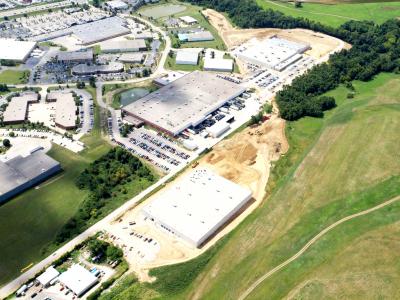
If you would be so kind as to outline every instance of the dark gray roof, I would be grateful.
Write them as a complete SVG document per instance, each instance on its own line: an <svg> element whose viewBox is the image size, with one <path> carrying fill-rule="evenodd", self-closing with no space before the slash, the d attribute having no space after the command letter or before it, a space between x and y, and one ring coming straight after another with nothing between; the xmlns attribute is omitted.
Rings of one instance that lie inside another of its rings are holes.
<svg viewBox="0 0 400 300"><path fill-rule="evenodd" d="M60 165L57 161L48 156L42 152L36 152L26 157L18 156L6 162L0 162L0 195L4 194L17 187L31 180L32 180L51 169Z"/></svg>

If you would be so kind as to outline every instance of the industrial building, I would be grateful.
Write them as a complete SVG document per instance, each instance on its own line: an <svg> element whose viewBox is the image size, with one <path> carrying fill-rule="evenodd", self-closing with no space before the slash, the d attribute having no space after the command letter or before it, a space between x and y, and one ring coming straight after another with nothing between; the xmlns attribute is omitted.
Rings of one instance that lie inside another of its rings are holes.
<svg viewBox="0 0 400 300"><path fill-rule="evenodd" d="M246 62L265 68L270 68L279 71L283 70L286 67L302 57L301 54L310 49L310 45L294 42L274 36L273 37L267 38L263 40L253 39L234 50L234 55Z"/></svg>
<svg viewBox="0 0 400 300"><path fill-rule="evenodd" d="M77 65L72 68L72 74L80 76L94 75L101 74L119 73L124 71L124 66L122 63L116 62L112 62L106 65L93 65L81 64Z"/></svg>
<svg viewBox="0 0 400 300"><path fill-rule="evenodd" d="M69 289L78 297L80 297L87 292L91 288L99 282L98 278L92 273L83 267L77 264L73 264L70 268L59 276L59 280L61 284Z"/></svg>
<svg viewBox="0 0 400 300"><path fill-rule="evenodd" d="M142 38L138 40L131 40L111 41L107 41L101 44L101 48L102 52L107 53L129 52L136 52L148 50L145 42Z"/></svg>
<svg viewBox="0 0 400 300"><path fill-rule="evenodd" d="M204 70L207 71L232 72L234 64L232 59L214 58L208 58L208 57L204 59Z"/></svg>
<svg viewBox="0 0 400 300"><path fill-rule="evenodd" d="M194 18L190 16L181 16L183 17L178 18L186 24L189 25L193 25L199 22Z"/></svg>
<svg viewBox="0 0 400 300"><path fill-rule="evenodd" d="M19 41L11 39L4 39L0 38L0 60L10 60L18 62L25 62L29 56L36 46L36 42L26 41Z"/></svg>
<svg viewBox="0 0 400 300"><path fill-rule="evenodd" d="M33 153L26 157L18 156L5 162L0 161L0 203L4 202L12 197L13 197L27 189L47 179L51 176L60 171L61 167L59 163L42 152L38 151Z"/></svg>
<svg viewBox="0 0 400 300"><path fill-rule="evenodd" d="M84 51L73 51L69 52L65 51L61 51L57 56L57 60L60 62L67 63L89 63L93 61L93 51L92 49L88 49Z"/></svg>
<svg viewBox="0 0 400 300"><path fill-rule="evenodd" d="M56 105L55 124L59 127L66 130L74 129L76 126L77 115L76 114L77 107L72 92L58 92L56 99Z"/></svg>
<svg viewBox="0 0 400 300"><path fill-rule="evenodd" d="M122 110L127 114L142 120L149 125L174 136L191 126L196 126L205 120L208 115L216 110L230 100L238 96L244 92L245 88L237 84L221 78L212 73L195 71L180 78L152 93L126 106Z"/></svg>
<svg viewBox="0 0 400 300"><path fill-rule="evenodd" d="M186 33L179 33L178 35L178 39L182 42L193 42L206 41L210 41L214 40L214 38L210 31L199 31L198 32Z"/></svg>
<svg viewBox="0 0 400 300"><path fill-rule="evenodd" d="M219 228L230 220L252 197L252 192L206 169L199 169L193 171L182 179L167 189L143 208L142 212L149 218L159 227L176 236L195 247L201 247Z"/></svg>
<svg viewBox="0 0 400 300"><path fill-rule="evenodd" d="M3 114L3 123L7 125L24 123L28 117L28 108L29 104L37 102L39 98L37 93L28 93L12 98Z"/></svg>
<svg viewBox="0 0 400 300"><path fill-rule="evenodd" d="M38 282L44 287L48 287L52 281L56 278L57 278L60 273L52 266L49 266L42 274L36 278L37 282Z"/></svg>
<svg viewBox="0 0 400 300"><path fill-rule="evenodd" d="M123 19L115 16L113 17L107 18L92 22L84 24L71 27L72 33L76 35L81 41L83 45L88 45L96 43L124 35L128 34L132 31L126 27L126 21Z"/></svg>
<svg viewBox="0 0 400 300"><path fill-rule="evenodd" d="M184 50L179 50L177 51L176 60L176 64L185 65L197 65L199 60L199 53L198 51Z"/></svg>
<svg viewBox="0 0 400 300"><path fill-rule="evenodd" d="M146 57L147 56L143 53L123 53L117 60L123 63L140 64L144 62Z"/></svg>
<svg viewBox="0 0 400 300"><path fill-rule="evenodd" d="M124 10L128 9L128 4L122 1L118 0L113 0L111 1L107 1L105 5L112 10Z"/></svg>

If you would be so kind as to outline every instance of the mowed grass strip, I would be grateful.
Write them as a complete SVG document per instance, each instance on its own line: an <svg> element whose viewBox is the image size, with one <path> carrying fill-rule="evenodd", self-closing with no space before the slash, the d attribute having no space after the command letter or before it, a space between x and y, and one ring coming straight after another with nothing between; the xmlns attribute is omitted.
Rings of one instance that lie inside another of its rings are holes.
<svg viewBox="0 0 400 300"><path fill-rule="evenodd" d="M235 299L253 282L264 273L293 255L310 239L320 231L340 218L382 202L399 193L400 157L398 149L400 118L399 98L391 96L400 93L400 76L391 74L382 74L369 83L355 83L357 94L353 100L346 100L347 89L341 87L329 93L338 99L339 107L328 113L322 121L320 133L315 133L315 141L310 143L312 147L301 162L293 167L291 172L276 183L272 196L253 214L243 222L202 273L191 286L186 296L191 297L195 294L210 299L216 299L223 295L225 299ZM293 277L289 283L285 278L276 279L282 281L281 285L263 289L263 295L269 295L273 299L279 299L287 294L301 278ZM308 126L307 119L297 122L289 123L288 130L289 136L296 136L296 131L303 133ZM303 275L311 270L305 269ZM395 87L396 91L387 87ZM211 280L209 273L214 275Z"/></svg>
<svg viewBox="0 0 400 300"><path fill-rule="evenodd" d="M5 70L1 72L0 73L0 84L23 84L28 82L30 71L24 70L26 71L10 70Z"/></svg>
<svg viewBox="0 0 400 300"><path fill-rule="evenodd" d="M293 4L285 1L265 0L256 0L259 6L265 9L270 9L277 10L294 17L301 17L327 25L334 27L338 27L344 23L351 20L370 20L379 24L384 22L389 19L400 17L400 2L386 2L366 3L342 3L334 4L312 3L302 3L302 8L295 8Z"/></svg>

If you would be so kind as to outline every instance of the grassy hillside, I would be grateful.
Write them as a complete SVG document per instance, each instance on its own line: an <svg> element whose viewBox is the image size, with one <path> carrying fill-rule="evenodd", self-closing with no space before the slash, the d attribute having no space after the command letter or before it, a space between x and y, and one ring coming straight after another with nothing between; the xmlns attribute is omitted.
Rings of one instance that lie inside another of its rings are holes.
<svg viewBox="0 0 400 300"><path fill-rule="evenodd" d="M262 8L278 10L286 14L296 17L302 17L328 25L335 27L337 27L350 20L371 20L377 23L382 23L388 19L400 17L400 2L386 2L376 1L376 3L357 3L360 1L353 1L354 3L325 4L321 3L303 3L302 8L295 8L293 3L286 3L286 1L266 0L255 0Z"/></svg>
<svg viewBox="0 0 400 300"><path fill-rule="evenodd" d="M337 98L340 106L329 113L325 119L321 120L321 130L304 159L286 176L279 182L272 196L238 228L189 289L187 295L196 295L209 299L216 299L222 297L232 299L236 298L258 277L294 254L314 235L340 218L375 205L400 193L400 155L398 148L400 113L400 101L397 95L400 91L400 75L382 74L370 83L355 83L357 94L353 100L346 100L347 89L341 87L329 93ZM349 247L356 246L356 241L387 224L393 224L400 216L400 206L396 204L382 211L391 211L389 217L379 211L372 216L363 218L347 224L330 234L310 249L306 256L264 283L249 297L258 299L266 295L271 299L280 299L286 296L300 284L307 281L307 277L325 264L325 273L334 278L329 266L331 259L339 255ZM394 289L394 282L386 277L397 277L391 261L381 259L381 268L386 270L388 274L366 268L363 274L353 273L361 279L356 288L368 290L371 295L381 293L372 283L368 274L374 274L388 291ZM343 294L351 295L351 290L345 290L356 286L346 284L346 276L336 279L338 287L336 293L325 286L331 297L336 298ZM292 140L297 136L296 131L301 133L310 119L289 124L288 133ZM324 286L318 285L315 289L328 296L323 290ZM363 220L372 220L361 227L357 226ZM390 253L379 253L385 257ZM318 294L311 292L318 299ZM212 280L208 274L213 274Z"/></svg>
<svg viewBox="0 0 400 300"><path fill-rule="evenodd" d="M1 72L0 73L0 83L7 84L22 84L27 83L28 79L29 79L30 71L9 70L5 70Z"/></svg>

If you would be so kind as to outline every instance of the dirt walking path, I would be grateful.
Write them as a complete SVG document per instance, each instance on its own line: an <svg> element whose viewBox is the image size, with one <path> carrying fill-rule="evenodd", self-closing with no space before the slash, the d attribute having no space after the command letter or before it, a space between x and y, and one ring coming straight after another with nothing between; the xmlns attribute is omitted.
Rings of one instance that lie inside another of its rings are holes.
<svg viewBox="0 0 400 300"><path fill-rule="evenodd" d="M348 216L343 218L332 224L323 230L315 236L301 249L294 255L290 258L266 273L254 282L244 293L240 295L239 300L243 300L249 296L262 282L298 258L303 254L316 242L322 237L330 231L341 224L348 221L361 216L366 215L370 213L380 209L393 203L400 200L400 196L397 196L378 205L368 209Z"/></svg>

